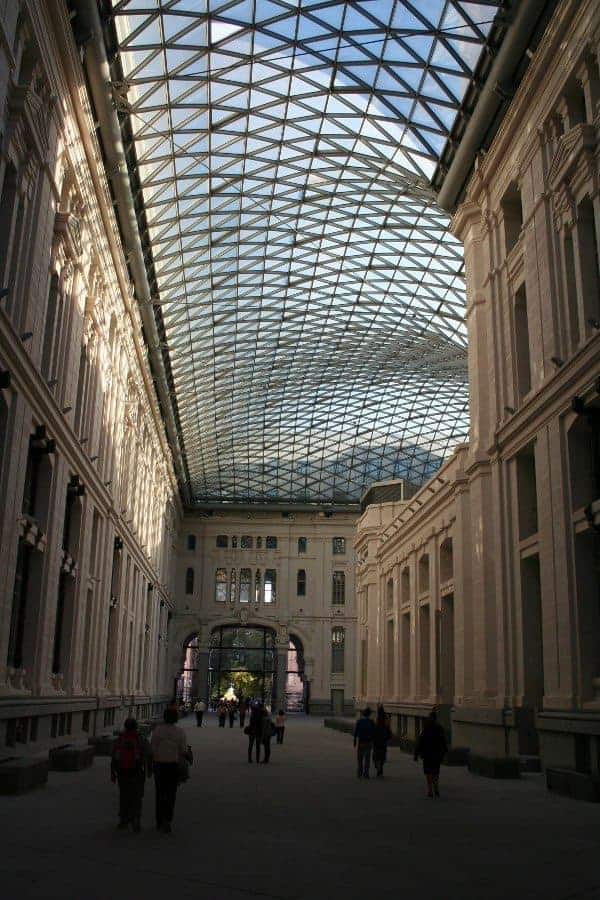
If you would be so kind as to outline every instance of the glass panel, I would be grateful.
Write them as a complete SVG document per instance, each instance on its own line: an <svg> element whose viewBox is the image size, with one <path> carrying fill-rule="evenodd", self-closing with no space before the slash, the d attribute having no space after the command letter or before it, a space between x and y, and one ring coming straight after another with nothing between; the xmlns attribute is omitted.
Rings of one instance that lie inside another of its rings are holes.
<svg viewBox="0 0 600 900"><path fill-rule="evenodd" d="M110 53L119 57L129 95L119 94L120 111L136 152L130 155L151 257L193 499L207 501L358 501L367 484L395 477L422 484L468 431L466 353L462 250L449 231L449 217L437 207L431 181L494 23L501 1L431 0L381 0L372 3L230 4L114 0L106 6ZM268 417L251 413L263 405L268 390Z"/></svg>
<svg viewBox="0 0 600 900"><path fill-rule="evenodd" d="M227 580L227 573L225 569L220 568L216 570L215 583L215 600L218 602L226 602L227 598L228 585Z"/></svg>
<svg viewBox="0 0 600 900"><path fill-rule="evenodd" d="M245 535L241 537L241 549L252 549L253 545L253 540L252 536Z"/></svg>
<svg viewBox="0 0 600 900"><path fill-rule="evenodd" d="M216 544L217 548L228 548L228 536L224 535L218 535L216 538Z"/></svg>
<svg viewBox="0 0 600 900"><path fill-rule="evenodd" d="M255 603L260 603L261 599L261 574L260 570L256 570L255 581Z"/></svg>
<svg viewBox="0 0 600 900"><path fill-rule="evenodd" d="M334 571L333 577L332 604L341 605L345 604L345 573L342 571Z"/></svg>
<svg viewBox="0 0 600 900"><path fill-rule="evenodd" d="M305 553L307 549L307 538L301 536L298 540L298 553Z"/></svg>
<svg viewBox="0 0 600 900"><path fill-rule="evenodd" d="M271 536L267 536L266 539L266 549L277 549L277 537Z"/></svg>
<svg viewBox="0 0 600 900"><path fill-rule="evenodd" d="M237 599L237 591L236 570L232 568L230 578L230 602L235 603Z"/></svg>
<svg viewBox="0 0 600 900"><path fill-rule="evenodd" d="M345 554L346 550L346 543L345 538L341 537L334 537L332 542L333 546L333 554Z"/></svg>

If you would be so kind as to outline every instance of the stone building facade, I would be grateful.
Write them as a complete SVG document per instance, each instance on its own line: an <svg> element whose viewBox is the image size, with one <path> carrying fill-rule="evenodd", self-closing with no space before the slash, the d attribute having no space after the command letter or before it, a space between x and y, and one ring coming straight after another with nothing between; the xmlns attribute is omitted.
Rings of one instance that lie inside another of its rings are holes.
<svg viewBox="0 0 600 900"><path fill-rule="evenodd" d="M356 613L354 598L354 534L356 514L348 513L251 511L241 512L213 510L210 515L184 515L178 546L176 584L177 615L174 624L171 665L177 677L186 669L186 647L197 638L195 658L193 682L190 695L215 698L224 690L217 680L216 665L209 657L219 627L266 628L275 638L277 675L270 703L284 703L290 644L299 652L303 696L301 708L312 714L353 712Z"/></svg>
<svg viewBox="0 0 600 900"><path fill-rule="evenodd" d="M95 135L94 118L81 83L80 63L71 34L65 5L4 2L0 4L0 456L0 746L34 749L111 726L128 711L145 717L163 706L167 691L167 634L174 599L172 555L180 509L173 467L158 406L127 265Z"/></svg>
<svg viewBox="0 0 600 900"><path fill-rule="evenodd" d="M480 155L452 229L464 243L467 281L471 426L469 446L460 447L439 473L398 511L385 506L366 509L358 525L358 695L362 701L384 699L398 718L401 732L414 737L429 708L440 707L454 744L489 757L540 757L544 765L598 774L600 763L600 288L600 20L597 3L566 0L559 4L488 152Z"/></svg>

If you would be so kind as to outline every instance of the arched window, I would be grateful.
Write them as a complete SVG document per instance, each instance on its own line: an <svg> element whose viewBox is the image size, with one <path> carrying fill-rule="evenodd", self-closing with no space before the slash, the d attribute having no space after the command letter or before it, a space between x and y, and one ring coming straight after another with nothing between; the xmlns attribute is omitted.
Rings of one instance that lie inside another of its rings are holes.
<svg viewBox="0 0 600 900"><path fill-rule="evenodd" d="M333 571L332 594L332 604L337 605L345 605L345 571Z"/></svg>
<svg viewBox="0 0 600 900"><path fill-rule="evenodd" d="M193 534L188 534L187 539L187 550L190 551L195 551L196 549L196 536Z"/></svg>
<svg viewBox="0 0 600 900"><path fill-rule="evenodd" d="M226 602L228 589L227 576L227 571L223 568L219 568L216 570L215 583L215 600L218 602Z"/></svg>
<svg viewBox="0 0 600 900"><path fill-rule="evenodd" d="M305 537L299 537L298 540L298 552L299 554L306 553L307 549L307 538Z"/></svg>
<svg viewBox="0 0 600 900"><path fill-rule="evenodd" d="M345 637L345 631L344 627L339 626L332 628L331 639L331 673L344 673Z"/></svg>
<svg viewBox="0 0 600 900"><path fill-rule="evenodd" d="M306 596L306 572L303 568L297 571L297 596Z"/></svg>
<svg viewBox="0 0 600 900"><path fill-rule="evenodd" d="M268 569L265 571L264 584L264 603L274 603L276 600L276 571L272 569Z"/></svg>
<svg viewBox="0 0 600 900"><path fill-rule="evenodd" d="M240 572L239 597L240 603L249 603L251 598L250 596L251 590L251 570L248 568L242 568Z"/></svg>
<svg viewBox="0 0 600 900"><path fill-rule="evenodd" d="M185 586L185 591L187 595L193 594L194 588L194 570L192 567L188 567L186 571Z"/></svg>

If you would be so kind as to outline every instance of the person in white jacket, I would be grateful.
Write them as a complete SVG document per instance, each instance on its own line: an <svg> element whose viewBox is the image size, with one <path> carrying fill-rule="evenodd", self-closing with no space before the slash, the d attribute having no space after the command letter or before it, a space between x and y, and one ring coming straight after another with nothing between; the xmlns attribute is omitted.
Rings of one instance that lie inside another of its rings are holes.
<svg viewBox="0 0 600 900"><path fill-rule="evenodd" d="M187 742L184 730L176 724L178 717L176 710L170 707L165 710L164 717L164 723L156 726L152 732L151 749L156 795L156 821L157 829L165 833L170 833L174 810L176 795L181 773L181 766L185 761L187 753Z"/></svg>
<svg viewBox="0 0 600 900"><path fill-rule="evenodd" d="M203 723L203 716L207 708L206 704L203 700L199 699L196 703L194 707L194 711L196 716L197 726L201 727Z"/></svg>

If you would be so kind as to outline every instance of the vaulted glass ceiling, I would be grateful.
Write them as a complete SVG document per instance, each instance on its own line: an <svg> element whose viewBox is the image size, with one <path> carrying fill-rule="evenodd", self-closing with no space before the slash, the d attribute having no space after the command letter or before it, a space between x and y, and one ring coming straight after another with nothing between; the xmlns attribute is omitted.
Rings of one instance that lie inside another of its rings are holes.
<svg viewBox="0 0 600 900"><path fill-rule="evenodd" d="M197 501L355 501L372 480L405 477L419 484L466 434L468 428L462 253L430 189L430 180L476 66L499 3L452 0L301 0L245 0L225 3L212 0L127 0L112 3L112 29L120 74L113 87L118 108L133 138L144 212L139 221L156 290L156 310L164 328L192 497Z"/></svg>

